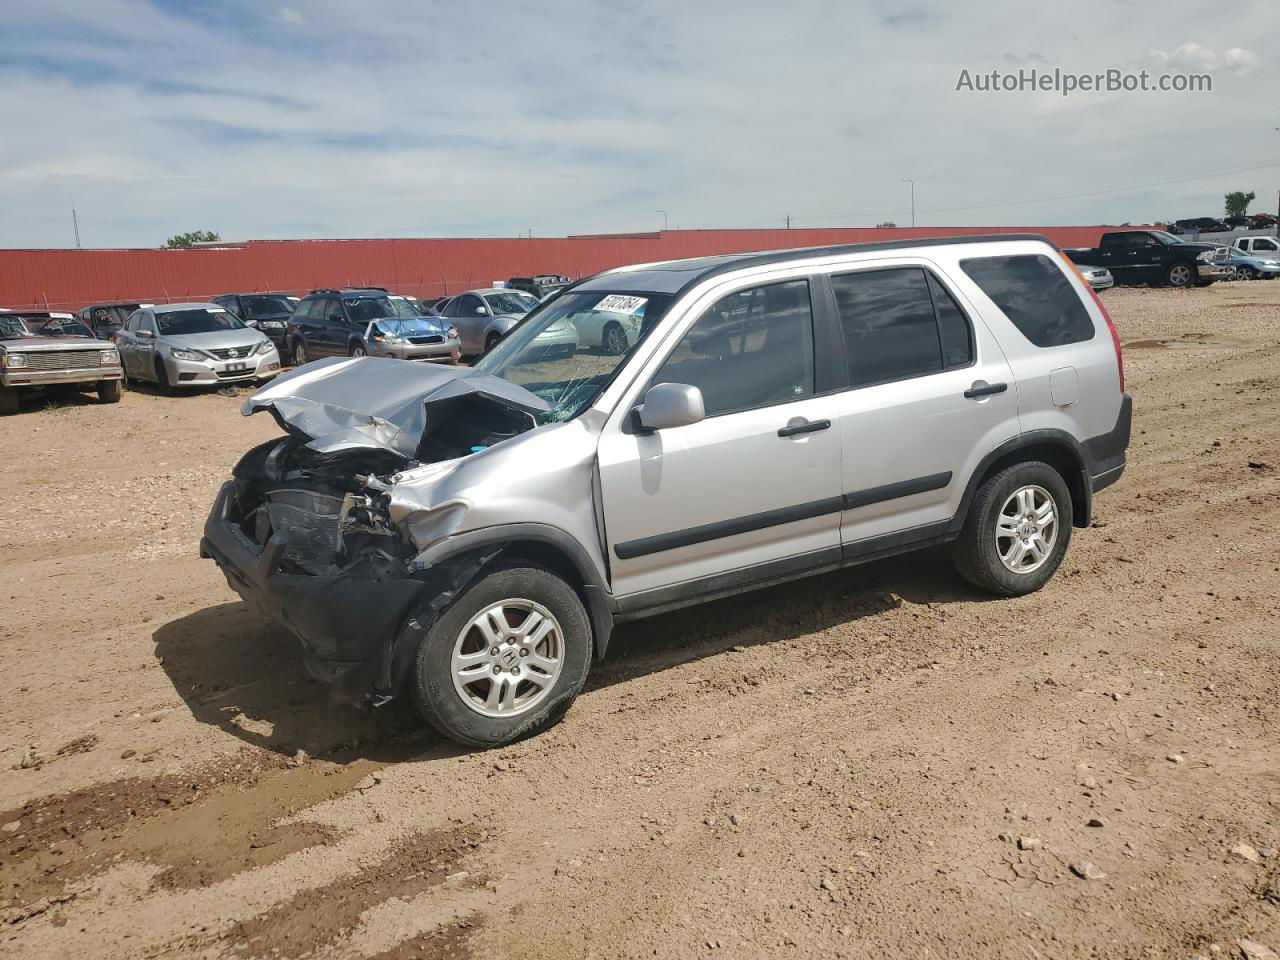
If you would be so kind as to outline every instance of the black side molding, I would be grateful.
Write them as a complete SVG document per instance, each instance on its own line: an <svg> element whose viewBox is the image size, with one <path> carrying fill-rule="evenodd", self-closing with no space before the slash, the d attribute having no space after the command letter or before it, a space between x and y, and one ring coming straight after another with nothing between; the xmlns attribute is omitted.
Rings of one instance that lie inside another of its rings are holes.
<svg viewBox="0 0 1280 960"><path fill-rule="evenodd" d="M837 496L744 516L614 544L614 553L620 559L631 559L659 552L829 514L838 513L842 508L842 498Z"/></svg>
<svg viewBox="0 0 1280 960"><path fill-rule="evenodd" d="M844 494L843 504L845 511L873 504L916 494L944 488L950 484L953 475L951 471L936 474Z"/></svg>

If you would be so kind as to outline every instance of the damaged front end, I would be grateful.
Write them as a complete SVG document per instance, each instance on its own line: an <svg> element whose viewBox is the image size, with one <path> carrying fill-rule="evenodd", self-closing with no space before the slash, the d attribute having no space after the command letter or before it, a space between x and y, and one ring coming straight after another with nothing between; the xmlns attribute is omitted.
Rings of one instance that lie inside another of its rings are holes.
<svg viewBox="0 0 1280 960"><path fill-rule="evenodd" d="M444 505L424 527L421 508L412 512L414 524L392 519L407 512L396 500L396 483L409 471L419 484L430 463L445 474L453 463L535 428L544 403L509 383L454 368L429 367L388 359L364 359L319 361L293 372L248 398L243 413L270 410L288 435L253 448L241 460L220 492L206 524L200 553L217 561L233 590L300 638L310 671L347 701L382 704L397 693L411 666L419 641L437 617L499 551L480 549L426 565L420 560L425 526L446 534L462 509Z"/></svg>

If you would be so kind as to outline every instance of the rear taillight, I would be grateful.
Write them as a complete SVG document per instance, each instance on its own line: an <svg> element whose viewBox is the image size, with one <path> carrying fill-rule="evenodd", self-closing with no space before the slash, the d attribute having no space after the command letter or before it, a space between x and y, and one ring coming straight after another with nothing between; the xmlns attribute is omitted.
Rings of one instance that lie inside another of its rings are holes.
<svg viewBox="0 0 1280 960"><path fill-rule="evenodd" d="M1125 388L1125 382L1122 350L1119 335L1108 311L1095 290L1079 270L1076 264L1063 253L1062 258L1083 283L1102 315L1106 323L1112 339L1117 365L1120 390L1123 394Z"/></svg>

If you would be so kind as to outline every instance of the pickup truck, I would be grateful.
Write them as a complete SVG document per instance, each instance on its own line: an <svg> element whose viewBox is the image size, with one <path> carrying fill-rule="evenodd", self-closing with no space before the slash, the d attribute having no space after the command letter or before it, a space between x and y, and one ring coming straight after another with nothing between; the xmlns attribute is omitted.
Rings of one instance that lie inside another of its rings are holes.
<svg viewBox="0 0 1280 960"><path fill-rule="evenodd" d="M1271 259L1280 259L1280 239L1269 236L1248 236L1236 238L1231 245L1233 249L1248 254L1260 256Z"/></svg>
<svg viewBox="0 0 1280 960"><path fill-rule="evenodd" d="M95 390L103 403L118 403L122 395L122 370L119 354L114 344L94 338L90 330L68 313L32 312L17 312L0 310L0 415L17 414L21 395L60 386L72 389Z"/></svg>
<svg viewBox="0 0 1280 960"><path fill-rule="evenodd" d="M1170 233L1159 230L1128 230L1104 233L1099 247L1086 249L1068 249L1064 251L1073 262L1083 265L1107 267L1118 284L1165 284L1176 287L1207 285L1230 275L1227 247L1206 243L1189 243Z"/></svg>

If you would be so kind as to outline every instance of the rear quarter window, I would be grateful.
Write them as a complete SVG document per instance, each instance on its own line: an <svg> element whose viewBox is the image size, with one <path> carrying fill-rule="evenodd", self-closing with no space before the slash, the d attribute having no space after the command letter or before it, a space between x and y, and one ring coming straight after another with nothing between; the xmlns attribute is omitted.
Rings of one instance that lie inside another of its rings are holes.
<svg viewBox="0 0 1280 960"><path fill-rule="evenodd" d="M1028 340L1038 347L1052 347L1088 341L1095 335L1093 321L1076 291L1063 272L1053 260L1043 255L1016 255L1012 256L972 258L959 261L961 268L982 290Z"/></svg>

